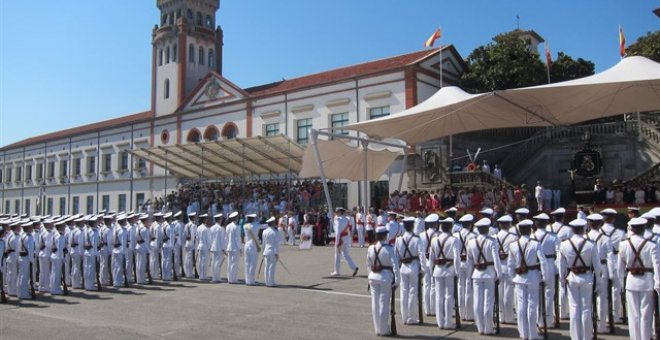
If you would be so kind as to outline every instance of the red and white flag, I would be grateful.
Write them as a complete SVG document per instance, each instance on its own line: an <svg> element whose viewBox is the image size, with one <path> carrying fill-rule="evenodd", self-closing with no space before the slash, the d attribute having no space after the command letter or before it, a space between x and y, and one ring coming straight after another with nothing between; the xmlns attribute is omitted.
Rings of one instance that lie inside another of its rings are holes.
<svg viewBox="0 0 660 340"><path fill-rule="evenodd" d="M428 48L429 47L433 47L435 41L441 38L442 32L440 28L438 28L425 42L424 47Z"/></svg>
<svg viewBox="0 0 660 340"><path fill-rule="evenodd" d="M549 46L547 42L545 42L545 54L547 67L550 67L552 64L552 56L550 51Z"/></svg>
<svg viewBox="0 0 660 340"><path fill-rule="evenodd" d="M624 32L622 26L619 26L619 50L620 55L622 58L625 57L625 48L626 40Z"/></svg>

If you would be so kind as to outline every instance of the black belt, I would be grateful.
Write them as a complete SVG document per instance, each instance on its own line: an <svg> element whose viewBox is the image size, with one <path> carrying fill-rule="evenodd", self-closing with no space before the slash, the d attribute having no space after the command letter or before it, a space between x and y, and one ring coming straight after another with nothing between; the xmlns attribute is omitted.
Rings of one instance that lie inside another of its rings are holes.
<svg viewBox="0 0 660 340"><path fill-rule="evenodd" d="M574 267L568 268L570 269L568 270L576 274L582 274L587 272L588 271L593 271L593 267L587 267L578 266Z"/></svg>
<svg viewBox="0 0 660 340"><path fill-rule="evenodd" d="M616 255L618 255L619 251L620 250L613 250L613 254Z"/></svg>
<svg viewBox="0 0 660 340"><path fill-rule="evenodd" d="M548 255L546 253L545 257L547 258L551 258L556 259L557 255L556 254L552 254Z"/></svg>
<svg viewBox="0 0 660 340"><path fill-rule="evenodd" d="M138 240L137 243L139 244L143 244L144 242L144 240Z"/></svg>
<svg viewBox="0 0 660 340"><path fill-rule="evenodd" d="M538 263L537 265L527 266L523 266L516 268L515 268L514 272L517 274L524 274L530 271L540 270L540 266Z"/></svg>
<svg viewBox="0 0 660 340"><path fill-rule="evenodd" d="M85 246L84 248L85 250L89 250L92 249L92 246Z"/></svg>
<svg viewBox="0 0 660 340"><path fill-rule="evenodd" d="M24 257L28 256L28 252L19 252L19 256Z"/></svg>
<svg viewBox="0 0 660 340"><path fill-rule="evenodd" d="M371 267L372 272L378 273L382 271L383 270L388 270L393 271L393 267L391 266L375 266L375 265Z"/></svg>
<svg viewBox="0 0 660 340"><path fill-rule="evenodd" d="M500 253L499 256L500 259L503 260L507 259L508 258L508 254L504 253Z"/></svg>
<svg viewBox="0 0 660 340"><path fill-rule="evenodd" d="M463 262L465 262L467 258L467 255L460 255L460 260Z"/></svg>
<svg viewBox="0 0 660 340"><path fill-rule="evenodd" d="M8 249L7 251L6 249L6 254L10 254L14 252L16 250L12 249Z"/></svg>
<svg viewBox="0 0 660 340"><path fill-rule="evenodd" d="M607 260L600 260L600 263L603 264L607 264Z"/></svg>
<svg viewBox="0 0 660 340"><path fill-rule="evenodd" d="M447 258L445 259L436 259L434 263L435 263L435 265L443 266L447 266L448 267L452 265L453 265L453 259Z"/></svg>
<svg viewBox="0 0 660 340"><path fill-rule="evenodd" d="M163 242L167 242L171 239L169 238L167 238L167 237L163 239Z"/></svg>
<svg viewBox="0 0 660 340"><path fill-rule="evenodd" d="M72 247L76 247L80 244L77 243L74 243L73 242Z"/></svg>
<svg viewBox="0 0 660 340"><path fill-rule="evenodd" d="M401 263L406 264L410 263L416 260L419 260L419 258L418 258L410 257L412 258L407 258L401 259Z"/></svg>
<svg viewBox="0 0 660 340"><path fill-rule="evenodd" d="M636 276L642 276L646 274L647 273L652 273L654 270L651 268L628 268L625 270L631 274L631 275Z"/></svg>
<svg viewBox="0 0 660 340"><path fill-rule="evenodd" d="M55 253L59 250L56 248L52 249L51 250L52 253Z"/></svg>
<svg viewBox="0 0 660 340"><path fill-rule="evenodd" d="M474 268L480 271L484 271L485 270L490 266L494 265L494 262L481 262L483 263L478 263L474 265Z"/></svg>
<svg viewBox="0 0 660 340"><path fill-rule="evenodd" d="M43 246L42 246L38 249L41 251L45 249L47 247Z"/></svg>
<svg viewBox="0 0 660 340"><path fill-rule="evenodd" d="M113 247L116 248L120 248L121 246L121 244L114 244Z"/></svg>

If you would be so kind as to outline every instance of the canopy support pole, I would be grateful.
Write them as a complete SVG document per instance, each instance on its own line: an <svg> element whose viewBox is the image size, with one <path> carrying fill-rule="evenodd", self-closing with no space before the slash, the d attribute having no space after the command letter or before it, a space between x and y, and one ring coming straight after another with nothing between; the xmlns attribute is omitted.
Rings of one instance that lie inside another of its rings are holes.
<svg viewBox="0 0 660 340"><path fill-rule="evenodd" d="M369 181L368 180L368 145L368 141L364 140L362 143L364 151L363 150L364 156L364 163L363 172L364 176L363 187L363 209L364 209L363 213L367 213L369 206L369 197L368 192L367 190Z"/></svg>
<svg viewBox="0 0 660 340"><path fill-rule="evenodd" d="M326 178L325 175L324 168L323 168L318 147L317 142L319 131L315 129L310 129L310 135L311 139L310 141L312 145L316 162L321 176L324 192L326 197L326 201L328 206L328 217L331 218L334 210L333 209Z"/></svg>
<svg viewBox="0 0 660 340"><path fill-rule="evenodd" d="M165 153L165 171L164 190L164 197L167 197L167 190L168 172L168 152L166 148Z"/></svg>
<svg viewBox="0 0 660 340"><path fill-rule="evenodd" d="M407 170L407 150L404 149L403 163L398 185L398 191L400 194L402 187L403 177Z"/></svg>

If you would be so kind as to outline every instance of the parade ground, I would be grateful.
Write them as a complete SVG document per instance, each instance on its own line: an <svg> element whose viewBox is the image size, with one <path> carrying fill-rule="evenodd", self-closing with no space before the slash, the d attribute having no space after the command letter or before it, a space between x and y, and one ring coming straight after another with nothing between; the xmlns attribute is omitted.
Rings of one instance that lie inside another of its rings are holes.
<svg viewBox="0 0 660 340"><path fill-rule="evenodd" d="M343 277L330 277L333 268L333 247L316 247L308 251L299 251L298 247L282 246L281 258L291 274L278 265L276 278L279 288L268 288L262 285L254 286L204 283L187 279L171 282L154 281L152 285L143 286L137 285L122 289L106 288L101 292L74 290L67 296L38 295L38 299L18 302L12 297L8 304L0 304L0 336L3 340L24 339L276 339L355 339L376 338L372 322L365 264L366 248L352 248L351 254L360 268L357 277L351 277L347 266L342 262ZM472 322L465 323L460 331L439 330L434 319L426 317L422 326L404 326L400 318L397 300L397 326L400 339L470 339L519 338L514 325L503 325L499 336L479 336ZM568 321L562 321L560 330L549 330L549 339L568 339ZM628 339L627 327L617 324L617 330L615 335L599 335L598 339ZM263 283L263 272L258 280Z"/></svg>

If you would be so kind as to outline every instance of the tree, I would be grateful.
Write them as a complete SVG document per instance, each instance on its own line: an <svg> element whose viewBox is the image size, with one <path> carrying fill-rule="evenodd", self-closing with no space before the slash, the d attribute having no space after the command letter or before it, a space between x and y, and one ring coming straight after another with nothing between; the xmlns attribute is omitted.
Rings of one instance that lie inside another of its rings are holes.
<svg viewBox="0 0 660 340"><path fill-rule="evenodd" d="M516 32L509 32L497 36L493 38L494 43L476 48L467 58L468 70L462 75L460 85L464 90L475 92L483 92L537 85L547 82L545 74L545 67L539 58L538 53L530 48L530 40L523 41Z"/></svg>
<svg viewBox="0 0 660 340"><path fill-rule="evenodd" d="M653 60L660 63L660 30L653 32L648 32L645 36L639 37L635 43L626 48L626 56L643 56Z"/></svg>
<svg viewBox="0 0 660 340"><path fill-rule="evenodd" d="M551 82L558 82L580 78L594 74L594 70L595 66L593 62L579 58L575 60L569 56L562 52L559 52L556 60L552 62L550 69L550 74Z"/></svg>

